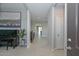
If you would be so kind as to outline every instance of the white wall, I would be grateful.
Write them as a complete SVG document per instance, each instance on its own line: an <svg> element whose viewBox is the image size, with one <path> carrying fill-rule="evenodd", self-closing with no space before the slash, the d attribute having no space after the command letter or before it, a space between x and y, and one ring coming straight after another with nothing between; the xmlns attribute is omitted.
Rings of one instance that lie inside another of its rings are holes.
<svg viewBox="0 0 79 59"><path fill-rule="evenodd" d="M58 8L57 9L55 9L55 7L53 5L52 8L50 10L48 15L48 39L49 39L49 46L51 49L55 49L55 44L57 43L55 42L56 40L55 40L55 16L57 16L57 15L55 15L55 12L64 12L59 10L58 10ZM62 34L62 41L60 42L61 46L59 47L64 46L63 34ZM62 16L63 18L64 16ZM60 7L59 8L60 9ZM61 17L61 15L60 16ZM62 29L63 30L63 28ZM64 32L62 31L62 32ZM56 10L57 10L57 11ZM63 20L64 20L64 19ZM63 24L62 24L63 25ZM63 27L63 26L62 26ZM59 43L59 42L58 43Z"/></svg>
<svg viewBox="0 0 79 59"><path fill-rule="evenodd" d="M26 9L23 4L22 4L21 3L17 4L17 3L2 3L0 8L1 10L0 11L18 11L18 12L21 12L21 28L26 28L26 26L25 25L26 25L26 16L28 15L26 13L27 13ZM25 25L24 25L25 24Z"/></svg>
<svg viewBox="0 0 79 59"><path fill-rule="evenodd" d="M48 25L49 24L45 23L41 26L43 26L42 37L47 37L48 35Z"/></svg>
<svg viewBox="0 0 79 59"><path fill-rule="evenodd" d="M25 29L26 31L25 31L27 35L27 17L26 18L27 14L27 8L23 6L25 5L21 3L1 3L0 6L0 11L14 11L18 12L16 11L21 12L21 29ZM25 37L27 37L26 35Z"/></svg>
<svg viewBox="0 0 79 59"><path fill-rule="evenodd" d="M27 46L29 49L30 45L30 38L31 26L31 17L30 12L31 11L27 10L27 24L26 22L27 26Z"/></svg>
<svg viewBox="0 0 79 59"><path fill-rule="evenodd" d="M64 8L59 7L55 7L55 49L64 49L64 22L63 24L64 20ZM58 35L59 35L59 36L58 37Z"/></svg>
<svg viewBox="0 0 79 59"><path fill-rule="evenodd" d="M52 49L54 49L54 7L52 7L49 12L48 17L48 38L49 40L48 39L49 43L49 47Z"/></svg>
<svg viewBox="0 0 79 59"><path fill-rule="evenodd" d="M0 20L4 20L2 19L9 20L20 20L20 12L0 12Z"/></svg>

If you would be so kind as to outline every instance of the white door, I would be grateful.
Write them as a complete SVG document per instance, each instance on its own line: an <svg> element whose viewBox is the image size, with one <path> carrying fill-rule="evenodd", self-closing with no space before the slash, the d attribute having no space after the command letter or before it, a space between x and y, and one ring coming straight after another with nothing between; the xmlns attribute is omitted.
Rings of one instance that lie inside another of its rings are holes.
<svg viewBox="0 0 79 59"><path fill-rule="evenodd" d="M63 13L61 16L61 13L57 13L55 16L55 49L64 49L64 41L63 36L64 38L63 31Z"/></svg>

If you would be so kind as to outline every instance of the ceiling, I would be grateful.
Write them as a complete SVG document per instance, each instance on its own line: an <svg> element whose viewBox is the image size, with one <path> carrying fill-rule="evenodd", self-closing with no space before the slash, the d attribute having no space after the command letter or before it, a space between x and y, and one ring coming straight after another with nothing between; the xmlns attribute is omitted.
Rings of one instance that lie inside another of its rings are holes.
<svg viewBox="0 0 79 59"><path fill-rule="evenodd" d="M57 8L64 8L65 6L65 4L63 3L56 3L55 6Z"/></svg>
<svg viewBox="0 0 79 59"><path fill-rule="evenodd" d="M37 21L46 21L46 16L49 10L52 5L51 3L27 3L28 9L30 10L32 18L30 19Z"/></svg>

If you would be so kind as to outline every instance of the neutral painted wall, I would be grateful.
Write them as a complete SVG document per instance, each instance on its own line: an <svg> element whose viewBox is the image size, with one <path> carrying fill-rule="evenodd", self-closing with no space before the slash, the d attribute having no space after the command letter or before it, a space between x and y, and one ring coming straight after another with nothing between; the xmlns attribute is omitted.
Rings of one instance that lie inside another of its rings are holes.
<svg viewBox="0 0 79 59"><path fill-rule="evenodd" d="M64 8L59 7L55 7L55 49L64 49ZM59 37L58 35L59 33ZM57 26L58 25L60 26Z"/></svg>
<svg viewBox="0 0 79 59"><path fill-rule="evenodd" d="M27 14L26 15L27 12L26 9L23 4L19 3L18 5L17 3L1 3L1 7L0 8L1 10L0 11L18 11L18 12L21 12L21 28L26 28L26 26L25 26L26 25L26 20L27 18L26 18ZM24 24L25 24L25 25Z"/></svg>
<svg viewBox="0 0 79 59"><path fill-rule="evenodd" d="M20 20L20 12L0 12L0 20L4 20L2 19L9 20Z"/></svg>
<svg viewBox="0 0 79 59"><path fill-rule="evenodd" d="M48 39L49 39L49 46L51 49L55 49L55 44L57 43L55 42L56 40L55 40L55 16L59 16L55 14L57 12L57 14L59 14L60 15L60 17L65 17L61 15L63 11L62 10L60 10L60 8L55 8L53 5L48 14ZM61 45L60 47L62 46L63 48L65 47L63 47L64 46L63 34L62 34L62 39L60 43ZM61 14L59 14L61 12ZM62 29L63 30L63 28ZM59 9L59 10L58 10ZM63 19L64 20L64 19ZM63 24L62 25L63 25ZM63 26L62 26L63 27ZM62 31L63 32L63 31ZM59 42L58 43L59 43Z"/></svg>
<svg viewBox="0 0 79 59"><path fill-rule="evenodd" d="M48 39L49 43L49 47L52 49L54 49L54 7L52 7L49 12L48 17L48 38L49 40Z"/></svg>

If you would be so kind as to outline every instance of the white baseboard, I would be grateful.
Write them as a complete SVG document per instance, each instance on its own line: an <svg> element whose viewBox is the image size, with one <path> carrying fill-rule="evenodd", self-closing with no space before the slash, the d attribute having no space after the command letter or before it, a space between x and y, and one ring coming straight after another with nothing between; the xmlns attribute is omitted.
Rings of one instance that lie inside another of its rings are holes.
<svg viewBox="0 0 79 59"><path fill-rule="evenodd" d="M27 48L29 48L31 44L30 42L28 45L27 43Z"/></svg>

